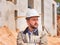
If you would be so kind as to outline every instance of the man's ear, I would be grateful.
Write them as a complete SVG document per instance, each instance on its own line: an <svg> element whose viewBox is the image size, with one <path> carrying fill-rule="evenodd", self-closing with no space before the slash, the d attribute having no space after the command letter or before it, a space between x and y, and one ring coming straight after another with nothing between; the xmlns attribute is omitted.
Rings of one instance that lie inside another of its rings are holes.
<svg viewBox="0 0 60 45"><path fill-rule="evenodd" d="M29 26L29 20L26 20L26 21Z"/></svg>

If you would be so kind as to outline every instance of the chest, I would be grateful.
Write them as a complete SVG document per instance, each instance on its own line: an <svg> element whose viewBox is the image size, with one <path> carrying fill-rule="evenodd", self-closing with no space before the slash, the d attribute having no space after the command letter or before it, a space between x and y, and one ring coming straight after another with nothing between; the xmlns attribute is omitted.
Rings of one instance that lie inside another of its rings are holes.
<svg viewBox="0 0 60 45"><path fill-rule="evenodd" d="M27 32L26 34L22 34L22 39L24 43L32 43L40 41L40 39L39 41L40 37L36 35L31 34L30 36Z"/></svg>

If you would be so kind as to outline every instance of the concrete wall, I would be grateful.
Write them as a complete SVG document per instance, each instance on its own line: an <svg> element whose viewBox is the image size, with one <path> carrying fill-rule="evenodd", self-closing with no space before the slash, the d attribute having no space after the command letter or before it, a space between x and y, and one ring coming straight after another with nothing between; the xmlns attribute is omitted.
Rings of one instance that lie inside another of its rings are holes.
<svg viewBox="0 0 60 45"><path fill-rule="evenodd" d="M1 22L0 20L0 26L4 26L4 25L9 27L11 30L15 30L15 22L14 15L14 11L15 7L14 4L8 1L6 3L6 0L2 0L4 1L1 1L0 6L1 17L0 18Z"/></svg>
<svg viewBox="0 0 60 45"><path fill-rule="evenodd" d="M51 33L51 35L56 35L57 33L57 28L56 30L57 24L56 23L57 23L56 19L57 21L56 17L57 19L56 10L56 2L55 2L52 0L48 1L50 0L44 0L44 24L49 33ZM55 7L54 11L55 9L55 16L54 14L55 20L54 18L55 21L55 25L53 27L53 13L52 4L53 4L55 5L54 9ZM54 2L55 3L53 3L53 2ZM55 27L55 28L54 29L54 27Z"/></svg>
<svg viewBox="0 0 60 45"><path fill-rule="evenodd" d="M17 20L17 28L21 31L25 29L27 24L26 25L25 17L22 16L26 16L26 14L28 7L28 0L17 0L17 4L16 4L18 12L18 15L16 16L20 17L24 17L22 18L17 18L16 22Z"/></svg>
<svg viewBox="0 0 60 45"><path fill-rule="evenodd" d="M0 26L5 25L7 25L10 29L15 30L16 28L20 30L20 31L24 30L27 26L25 18L27 10L28 10L28 0L17 0L17 4L15 6L15 4L11 2L8 2L6 0L2 1L2 3L0 5L0 12L2 12L1 16L0 17L1 19L0 20L3 20L1 21L0 22L1 25ZM56 15L57 17L56 13L56 2L52 0L48 1L50 0L44 0L43 4L44 3L44 24L44 25L48 31L49 32L53 35L56 35L57 31L56 29L58 28L56 28L57 24L56 21L57 23L56 18L57 20ZM40 16L39 20L39 28L38 26L39 31L42 30L42 20L41 20L43 17L41 17L42 15L42 11L41 13L42 9L41 8L42 4L41 6L42 2L41 1L43 0L32 0L35 2L31 2L31 3L34 9L35 8L37 10ZM55 6L55 29L53 26L53 19L52 15L53 17L52 10L52 4L54 4ZM17 10L17 19L15 21L15 17L14 10Z"/></svg>
<svg viewBox="0 0 60 45"><path fill-rule="evenodd" d="M7 10L6 8L8 8L4 5L6 5L4 1L1 0L0 5L0 27L4 25L5 23L5 14Z"/></svg>
<svg viewBox="0 0 60 45"><path fill-rule="evenodd" d="M53 1L53 3L55 6L54 10L55 8L55 27L54 31L55 33L53 34L57 35L57 6L55 1Z"/></svg>
<svg viewBox="0 0 60 45"><path fill-rule="evenodd" d="M52 24L52 0L48 1L50 0L44 0L44 25L49 32L50 33L52 33L53 29Z"/></svg>

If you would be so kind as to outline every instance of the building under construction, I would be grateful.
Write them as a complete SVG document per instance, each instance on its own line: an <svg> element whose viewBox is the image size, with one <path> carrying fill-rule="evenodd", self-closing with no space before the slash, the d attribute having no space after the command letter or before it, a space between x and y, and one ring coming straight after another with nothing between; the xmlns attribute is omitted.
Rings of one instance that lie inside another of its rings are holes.
<svg viewBox="0 0 60 45"><path fill-rule="evenodd" d="M1 0L0 3L0 27L4 26L4 25L8 26L11 30L16 30L17 29L21 31L25 29L27 24L26 23L24 16L25 18L26 14L26 13L28 9L29 8L35 8L38 12L40 14L39 23L39 30L47 30L47 32L48 32L52 35L57 35L57 19L56 6L56 2L53 0L48 1L50 0Z"/></svg>
<svg viewBox="0 0 60 45"><path fill-rule="evenodd" d="M17 30L22 31L27 27L27 26L25 18L27 10L29 9L27 8L33 8L37 10L40 16L39 19L39 25L38 29L41 33L42 30L46 32L46 34L50 34L52 36L57 36L57 18L56 5L57 7L55 0L0 0L0 28L6 26L11 30L15 31L19 31ZM10 45L12 45L11 43ZM15 35L15 34L14 33L14 35Z"/></svg>

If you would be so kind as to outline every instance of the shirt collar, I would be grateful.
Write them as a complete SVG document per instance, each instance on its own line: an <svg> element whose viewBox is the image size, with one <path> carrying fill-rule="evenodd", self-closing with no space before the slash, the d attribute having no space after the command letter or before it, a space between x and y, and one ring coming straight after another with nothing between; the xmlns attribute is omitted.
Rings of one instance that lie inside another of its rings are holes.
<svg viewBox="0 0 60 45"><path fill-rule="evenodd" d="M32 32L29 31L28 26L23 33L26 34L26 33L30 34L33 33L34 35L38 35L38 29L34 29L34 31Z"/></svg>

